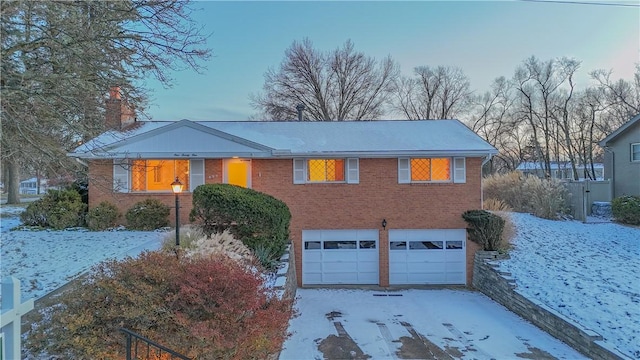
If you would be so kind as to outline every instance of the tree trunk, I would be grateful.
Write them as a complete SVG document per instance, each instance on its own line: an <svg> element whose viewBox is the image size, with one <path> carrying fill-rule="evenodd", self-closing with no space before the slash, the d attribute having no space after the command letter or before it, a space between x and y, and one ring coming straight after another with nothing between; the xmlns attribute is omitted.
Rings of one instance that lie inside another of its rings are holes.
<svg viewBox="0 0 640 360"><path fill-rule="evenodd" d="M20 204L19 187L20 181L19 170L19 166L17 162L13 159L6 159L4 164L7 170L6 186L7 194L7 204Z"/></svg>

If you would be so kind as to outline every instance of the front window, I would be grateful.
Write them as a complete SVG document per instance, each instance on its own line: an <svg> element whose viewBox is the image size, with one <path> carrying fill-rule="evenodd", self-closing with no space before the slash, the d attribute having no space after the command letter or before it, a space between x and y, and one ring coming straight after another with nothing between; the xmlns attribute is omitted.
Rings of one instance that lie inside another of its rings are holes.
<svg viewBox="0 0 640 360"><path fill-rule="evenodd" d="M131 187L132 191L145 191L172 192L171 184L177 177L182 183L185 189L189 189L189 160L149 159L151 160L135 160L132 162L131 177L132 185Z"/></svg>
<svg viewBox="0 0 640 360"><path fill-rule="evenodd" d="M345 181L345 163L344 159L309 159L307 162L307 181L312 182L341 182Z"/></svg>
<svg viewBox="0 0 640 360"><path fill-rule="evenodd" d="M633 143L635 144L631 144L631 161L634 162L640 162L640 143Z"/></svg>
<svg viewBox="0 0 640 360"><path fill-rule="evenodd" d="M451 158L412 158L410 162L411 182L442 182L451 181Z"/></svg>

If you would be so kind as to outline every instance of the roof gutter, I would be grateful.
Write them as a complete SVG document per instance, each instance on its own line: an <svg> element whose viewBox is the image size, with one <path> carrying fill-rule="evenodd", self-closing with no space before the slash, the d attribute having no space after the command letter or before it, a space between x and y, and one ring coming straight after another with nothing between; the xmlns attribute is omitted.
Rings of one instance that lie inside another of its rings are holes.
<svg viewBox="0 0 640 360"><path fill-rule="evenodd" d="M482 163L482 167L490 161L491 161L493 155L492 153L488 153L487 156L485 156Z"/></svg>

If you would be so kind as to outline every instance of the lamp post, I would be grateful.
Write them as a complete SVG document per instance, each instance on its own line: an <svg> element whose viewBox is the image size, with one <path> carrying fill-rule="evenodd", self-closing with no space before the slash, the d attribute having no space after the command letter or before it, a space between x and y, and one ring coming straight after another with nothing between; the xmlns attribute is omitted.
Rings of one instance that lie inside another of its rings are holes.
<svg viewBox="0 0 640 360"><path fill-rule="evenodd" d="M178 177L176 177L175 181L171 183L172 190L175 195L175 227L176 231L175 244L177 248L180 244L179 235L179 207L180 209L179 202L179 194L181 193L183 186Z"/></svg>

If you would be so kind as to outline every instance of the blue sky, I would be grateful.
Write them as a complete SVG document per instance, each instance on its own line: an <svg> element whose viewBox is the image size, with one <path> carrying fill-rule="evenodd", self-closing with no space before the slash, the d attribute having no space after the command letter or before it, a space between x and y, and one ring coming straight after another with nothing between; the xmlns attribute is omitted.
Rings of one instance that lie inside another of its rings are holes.
<svg viewBox="0 0 640 360"><path fill-rule="evenodd" d="M478 93L486 92L494 78L501 76L511 78L516 68L523 60L532 55L542 60L565 56L583 61L578 76L578 86L587 86L589 72L596 69L612 69L614 78L632 79L635 64L640 62L640 7L628 7L520 1L422 1L330 2L292 1L226 2L214 1L194 3L194 18L211 36L207 43L214 53L202 75L190 70L170 74L175 79L173 88L165 89L152 79L146 83L152 90L148 112L153 120L245 120L256 112L250 105L249 96L262 90L265 72L270 67L277 68L284 57L284 53L293 41L308 37L319 50L330 50L340 46L350 38L354 43L355 49L379 60L390 54L399 64L403 74L410 74L415 66L447 65L460 67L470 79L472 90ZM600 3L622 3L622 0L601 0ZM640 4L635 0L626 4Z"/></svg>

